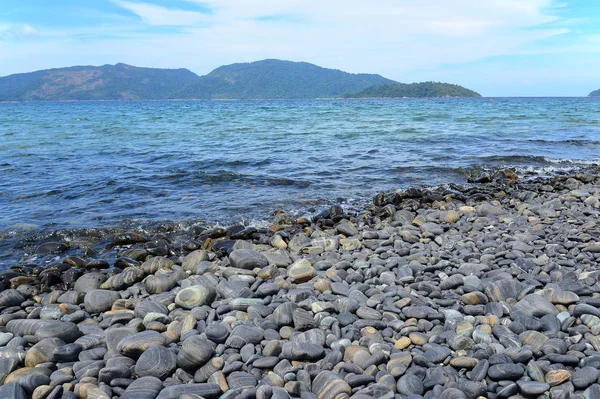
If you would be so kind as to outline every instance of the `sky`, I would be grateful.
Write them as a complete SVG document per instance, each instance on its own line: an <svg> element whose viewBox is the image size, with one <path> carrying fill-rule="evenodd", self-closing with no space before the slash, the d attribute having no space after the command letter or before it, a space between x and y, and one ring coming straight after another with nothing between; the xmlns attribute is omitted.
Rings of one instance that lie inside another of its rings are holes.
<svg viewBox="0 0 600 399"><path fill-rule="evenodd" d="M221 65L272 58L308 62L353 73L377 73L400 82L441 81L460 84L488 96L584 96L600 86L600 0L247 0L0 0L0 76L43 69L79 65L101 65L121 62L138 66L169 68L186 68L202 76Z"/></svg>

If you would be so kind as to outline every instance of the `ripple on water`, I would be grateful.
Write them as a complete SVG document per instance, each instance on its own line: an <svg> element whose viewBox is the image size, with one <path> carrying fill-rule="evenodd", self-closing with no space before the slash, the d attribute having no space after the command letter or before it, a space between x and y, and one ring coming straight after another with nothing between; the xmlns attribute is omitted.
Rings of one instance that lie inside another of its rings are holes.
<svg viewBox="0 0 600 399"><path fill-rule="evenodd" d="M7 253L32 231L15 229L10 226L37 226L45 232L124 226L130 220L146 225L160 221L203 220L217 221L267 218L277 207L300 212L345 198L346 204L370 201L375 191L416 185L433 185L448 182L461 182L484 170L509 166L525 173L599 163L600 127L600 99L497 99L492 103L485 99L393 100L263 101L96 102L0 104L0 175L0 234L11 239L0 239L0 253Z"/></svg>

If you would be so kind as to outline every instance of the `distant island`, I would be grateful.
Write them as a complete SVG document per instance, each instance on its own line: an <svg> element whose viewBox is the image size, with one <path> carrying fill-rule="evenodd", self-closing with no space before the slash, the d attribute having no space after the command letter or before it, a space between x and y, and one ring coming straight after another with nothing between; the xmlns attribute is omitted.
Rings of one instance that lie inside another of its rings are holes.
<svg viewBox="0 0 600 399"><path fill-rule="evenodd" d="M0 101L66 101L89 100L156 100L179 99L296 99L378 97L472 97L480 94L456 85L429 82L410 84L402 84L376 74L354 74L334 69L323 68L309 63L270 59L248 63L238 63L219 67L206 75L199 76L186 69L165 69L137 67L123 64L96 66L78 66L37 71L0 77Z"/></svg>
<svg viewBox="0 0 600 399"><path fill-rule="evenodd" d="M594 91L589 94L589 97L600 97L600 89Z"/></svg>
<svg viewBox="0 0 600 399"><path fill-rule="evenodd" d="M342 95L346 98L390 98L413 97L481 97L481 94L458 85L438 82L423 82L408 84L396 83L383 85L371 86L357 93L353 93Z"/></svg>

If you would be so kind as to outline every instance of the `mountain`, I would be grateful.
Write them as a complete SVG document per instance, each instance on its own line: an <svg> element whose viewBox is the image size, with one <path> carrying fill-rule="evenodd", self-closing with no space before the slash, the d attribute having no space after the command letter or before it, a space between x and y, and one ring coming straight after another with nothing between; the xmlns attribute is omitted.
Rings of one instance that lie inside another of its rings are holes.
<svg viewBox="0 0 600 399"><path fill-rule="evenodd" d="M347 98L385 98L408 97L480 97L482 96L478 93L458 85L438 82L423 82L408 84L398 83L372 86L356 93L348 93L343 96Z"/></svg>
<svg viewBox="0 0 600 399"><path fill-rule="evenodd" d="M600 89L599 89L595 91L594 91L589 94L590 97L600 97Z"/></svg>
<svg viewBox="0 0 600 399"><path fill-rule="evenodd" d="M197 75L186 69L169 69L141 68L120 63L115 65L93 66L79 66L38 71L30 73L17 74L0 78L0 101L41 101L64 100L124 100L147 99L165 99L172 98L183 86L187 86L200 79Z"/></svg>
<svg viewBox="0 0 600 399"><path fill-rule="evenodd" d="M169 69L143 68L123 64L96 66L79 66L46 70L0 77L0 101L49 101L72 100L139 100L188 99L303 99L340 97L348 92L347 97L393 97L480 96L459 86L440 83L401 84L375 74L353 74L333 69L324 68L308 63L270 59L248 63L237 63L220 67L201 77L186 69Z"/></svg>
<svg viewBox="0 0 600 399"><path fill-rule="evenodd" d="M179 93L181 98L243 99L270 99L295 98L299 99L339 97L344 93L362 90L370 86L392 83L396 82L374 74L352 74L338 70L324 68L305 62L295 62L270 59L248 63L238 63L219 67L207 75L201 77L197 83L185 88Z"/></svg>

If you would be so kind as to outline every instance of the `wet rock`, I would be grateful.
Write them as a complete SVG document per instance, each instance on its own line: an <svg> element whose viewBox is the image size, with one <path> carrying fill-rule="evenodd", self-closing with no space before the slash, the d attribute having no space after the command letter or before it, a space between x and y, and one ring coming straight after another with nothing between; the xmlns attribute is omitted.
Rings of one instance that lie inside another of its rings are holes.
<svg viewBox="0 0 600 399"><path fill-rule="evenodd" d="M139 267L128 267L118 274L110 277L104 282L100 286L101 289L110 290L122 290L136 283L141 281L145 276L144 271Z"/></svg>
<svg viewBox="0 0 600 399"><path fill-rule="evenodd" d="M49 242L39 245L36 250L36 253L40 255L55 254L59 254L64 252L69 249L69 244L62 242Z"/></svg>

